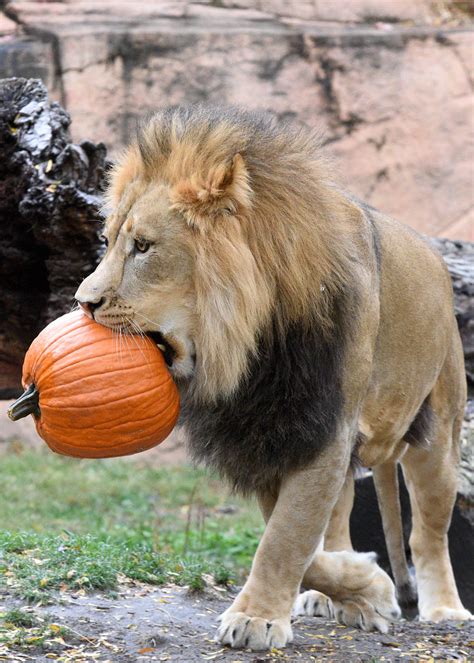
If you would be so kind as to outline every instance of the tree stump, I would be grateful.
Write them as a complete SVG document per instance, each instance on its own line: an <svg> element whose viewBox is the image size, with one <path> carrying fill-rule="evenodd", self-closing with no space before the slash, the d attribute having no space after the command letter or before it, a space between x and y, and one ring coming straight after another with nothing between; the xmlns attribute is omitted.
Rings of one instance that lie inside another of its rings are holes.
<svg viewBox="0 0 474 663"><path fill-rule="evenodd" d="M47 91L41 80L12 78L0 80L0 218L1 222L0 245L0 398L13 398L21 392L20 376L24 353L32 340L46 323L70 309L73 304L73 295L80 282L95 266L100 256L101 244L99 238L101 223L99 209L106 171L106 150L104 145L84 141L78 145L72 144L68 131L71 119L58 103L48 103Z"/></svg>

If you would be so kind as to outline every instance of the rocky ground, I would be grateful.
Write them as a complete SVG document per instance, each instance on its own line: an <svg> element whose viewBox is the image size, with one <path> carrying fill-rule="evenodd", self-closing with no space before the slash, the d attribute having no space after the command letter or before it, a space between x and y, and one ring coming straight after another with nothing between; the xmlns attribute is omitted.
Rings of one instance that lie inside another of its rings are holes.
<svg viewBox="0 0 474 663"><path fill-rule="evenodd" d="M474 655L474 622L436 625L402 620L394 624L390 634L368 633L319 618L299 618L293 623L294 643L285 649L268 652L255 652L234 650L221 646L213 640L218 616L229 604L232 597L227 590L211 587L202 593L189 593L186 588L169 586L158 589L134 583L122 584L115 598L97 594L64 594L57 604L41 608L30 608L36 617L48 621L52 636L40 648L21 646L0 650L0 660L17 661L95 661L119 663L133 663L141 661L169 661L187 663L210 660L237 663L257 663L265 661L335 661L339 662L376 661L397 661L472 660ZM4 603L12 603L6 596Z"/></svg>

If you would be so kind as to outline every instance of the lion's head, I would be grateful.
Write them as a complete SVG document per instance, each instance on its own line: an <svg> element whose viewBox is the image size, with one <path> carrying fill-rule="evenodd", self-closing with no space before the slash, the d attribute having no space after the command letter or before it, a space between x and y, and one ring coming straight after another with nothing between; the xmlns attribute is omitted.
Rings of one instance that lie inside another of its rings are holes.
<svg viewBox="0 0 474 663"><path fill-rule="evenodd" d="M195 107L170 109L157 113L139 129L137 140L129 147L112 172L107 202L112 210L105 223L106 253L97 268L80 286L75 297L100 324L130 332L157 332L173 358L172 369L177 377L191 379L196 394L203 398L231 395L255 354L259 335L284 327L296 319L331 326L325 313L329 299L345 280L344 266L349 257L341 225L356 208L327 183L326 169L316 138L309 130L276 123L272 117L231 109L209 109Z"/></svg>

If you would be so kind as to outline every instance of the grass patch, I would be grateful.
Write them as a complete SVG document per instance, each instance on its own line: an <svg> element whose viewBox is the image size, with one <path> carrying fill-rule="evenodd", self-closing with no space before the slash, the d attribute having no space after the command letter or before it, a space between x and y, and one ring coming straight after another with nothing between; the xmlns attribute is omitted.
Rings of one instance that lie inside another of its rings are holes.
<svg viewBox="0 0 474 663"><path fill-rule="evenodd" d="M7 627L11 626L21 628L32 628L37 625L37 621L34 615L18 608L14 608L4 613L0 613L5 626Z"/></svg>
<svg viewBox="0 0 474 663"><path fill-rule="evenodd" d="M28 650L40 650L46 645L50 645L59 639L63 639L69 635L68 629L53 623L49 623L49 620L39 618L29 612L17 608L0 613L0 645L6 646L9 650L13 649Z"/></svg>
<svg viewBox="0 0 474 663"><path fill-rule="evenodd" d="M254 504L229 495L223 484L204 471L185 466L176 468L155 468L139 462L119 460L92 461L63 458L52 454L26 451L13 455L5 455L0 466L0 586L30 601L47 601L55 590L84 589L114 590L120 575L147 583L158 584L170 581L199 589L204 586L203 574L211 574L220 584L240 580L248 569L263 527L261 518Z"/></svg>

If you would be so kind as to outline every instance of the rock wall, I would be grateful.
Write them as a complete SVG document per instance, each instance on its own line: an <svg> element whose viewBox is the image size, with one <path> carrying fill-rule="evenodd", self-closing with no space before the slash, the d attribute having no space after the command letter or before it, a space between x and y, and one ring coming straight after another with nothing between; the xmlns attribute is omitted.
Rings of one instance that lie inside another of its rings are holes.
<svg viewBox="0 0 474 663"><path fill-rule="evenodd" d="M6 3L4 37L0 42L0 76L22 75L42 77L50 93L73 117L73 140L105 141L112 157L127 141L138 118L162 105L204 101L234 103L269 109L282 117L291 116L321 128L345 185L373 205L428 234L474 240L473 157L472 107L474 84L472 65L473 32L470 16L460 11L467 3L396 0L211 0L199 2L104 1L28 2L13 0Z"/></svg>

